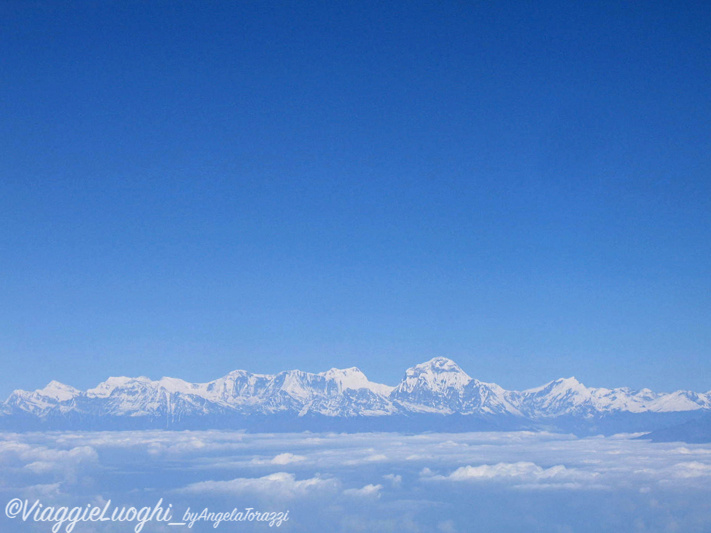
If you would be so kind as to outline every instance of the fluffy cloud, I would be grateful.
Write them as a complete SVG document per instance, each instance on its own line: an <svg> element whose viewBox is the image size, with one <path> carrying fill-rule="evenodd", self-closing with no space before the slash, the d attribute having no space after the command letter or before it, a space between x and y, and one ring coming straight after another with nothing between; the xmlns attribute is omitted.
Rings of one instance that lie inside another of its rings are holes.
<svg viewBox="0 0 711 533"><path fill-rule="evenodd" d="M604 485L592 483L600 474L596 472L587 472L569 468L562 465L556 465L548 468L544 468L532 462L517 462L513 463L499 463L491 465L465 466L458 468L447 475L435 475L429 468L422 469L420 476L423 481L438 482L459 482L482 483L489 482L506 484L511 488L519 490L564 489L572 490L581 489L596 489L605 488Z"/></svg>
<svg viewBox="0 0 711 533"><path fill-rule="evenodd" d="M24 468L35 473L40 474L54 472L65 472L71 468L75 468L85 463L98 463L98 454L94 448L87 446L81 446L67 450L57 450L44 448L40 448L29 450L21 455L22 459L32 461L25 464Z"/></svg>
<svg viewBox="0 0 711 533"><path fill-rule="evenodd" d="M699 462L682 462L674 465L671 470L673 475L678 478L690 478L707 477L711 476L711 465Z"/></svg>
<svg viewBox="0 0 711 533"><path fill-rule="evenodd" d="M7 440L0 442L0 464L8 475L13 474L20 477L27 477L33 486L38 478L47 482L38 485L50 485L60 479L63 483L75 483L84 473L93 472L99 465L99 455L93 447L85 445L75 447L68 449L60 449L49 447L45 445L36 446L28 443Z"/></svg>
<svg viewBox="0 0 711 533"><path fill-rule="evenodd" d="M545 469L531 462L518 462L514 463L498 463L493 465L467 466L460 467L447 476L436 475L428 476L428 471L424 471L424 478L434 480L465 481L496 480L516 480L531 481L544 480L548 481L561 480L568 480L576 478L589 478L596 477L597 473L587 474L558 465Z"/></svg>
<svg viewBox="0 0 711 533"><path fill-rule="evenodd" d="M251 464L256 465L287 465L302 462L308 459L307 457L302 455L297 455L289 452L285 452L276 455L276 456L270 459L255 458L251 460Z"/></svg>
<svg viewBox="0 0 711 533"><path fill-rule="evenodd" d="M239 494L268 496L280 499L290 499L307 496L320 492L335 492L341 487L338 480L334 478L325 478L318 476L301 480L297 480L293 474L285 472L278 472L257 478L240 478L224 481L204 481L191 484L176 492L188 494Z"/></svg>
<svg viewBox="0 0 711 533"><path fill-rule="evenodd" d="M711 514L706 503L711 496L711 445L653 443L627 436L583 438L532 432L403 435L395 433L345 434L252 434L230 431L197 431L175 432L153 431L0 434L0 491L7 497L40 497L48 502L73 498L81 505L99 496L118 502L152 503L156 495L169 497L176 508L239 501L247 505L266 504L292 509L294 533L318 530L328 523L337 531L447 532L472 530L472 522L482 531L527 529L516 521L525 514L533 514L528 530L576 530L577 516L561 516L559 510L569 504L570 508L606 509L605 518L590 511L586 517L591 526L585 531L604 530L635 531L630 509L648 509L645 524L656 524L670 516L682 531L711 531ZM502 504L513 509L506 517L496 511ZM532 511L529 504L532 497L543 504Z"/></svg>
<svg viewBox="0 0 711 533"><path fill-rule="evenodd" d="M402 476L397 474L387 474L383 476L383 478L390 481L391 485L396 488L400 487L402 484Z"/></svg>
<svg viewBox="0 0 711 533"><path fill-rule="evenodd" d="M302 461L306 460L306 456L296 455L288 452L286 453L279 454L272 459L271 463L277 465L284 465Z"/></svg>
<svg viewBox="0 0 711 533"><path fill-rule="evenodd" d="M362 498L376 498L380 496L380 492L383 487L379 484L377 485L370 484L358 489L347 489L343 491L343 494L348 496Z"/></svg>

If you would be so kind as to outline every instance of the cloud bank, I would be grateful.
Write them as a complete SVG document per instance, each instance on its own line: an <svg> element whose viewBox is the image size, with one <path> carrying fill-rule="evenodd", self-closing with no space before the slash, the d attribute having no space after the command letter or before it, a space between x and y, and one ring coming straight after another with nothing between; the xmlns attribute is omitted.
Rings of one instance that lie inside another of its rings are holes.
<svg viewBox="0 0 711 533"><path fill-rule="evenodd" d="M178 508L254 506L290 510L292 519L282 529L295 532L316 530L363 531L467 532L476 522L478 530L517 531L598 531L602 530L655 531L678 530L703 532L711 528L711 446L652 443L625 435L589 438L529 432L403 435L394 433L350 434L253 434L225 431L184 432L140 431L128 432L0 434L0 495L5 498L34 497L65 504L108 500L146 505L161 496ZM560 510L571 508L584 515L586 521ZM511 513L496 513L501 508L511 509Z"/></svg>

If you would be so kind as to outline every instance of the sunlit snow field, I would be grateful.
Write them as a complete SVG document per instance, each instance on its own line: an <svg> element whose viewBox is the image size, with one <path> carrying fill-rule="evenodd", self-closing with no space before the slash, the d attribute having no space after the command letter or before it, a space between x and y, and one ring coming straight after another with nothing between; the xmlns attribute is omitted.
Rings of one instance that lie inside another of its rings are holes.
<svg viewBox="0 0 711 533"><path fill-rule="evenodd" d="M196 522L192 528L149 522L143 532L215 531L454 532L555 532L648 531L711 532L711 445L659 444L634 439L635 435L585 438L544 433L381 434L251 434L229 431L138 431L128 432L0 433L0 488L3 510L13 498L41 501L44 506L81 506L94 505L153 506L160 499L171 505L177 522L186 509L218 511L251 508L261 511L289 511L289 520L271 528L266 522L222 522L216 530L210 522ZM50 531L52 524L10 519L2 512L0 531ZM134 531L134 523L77 523L75 532Z"/></svg>

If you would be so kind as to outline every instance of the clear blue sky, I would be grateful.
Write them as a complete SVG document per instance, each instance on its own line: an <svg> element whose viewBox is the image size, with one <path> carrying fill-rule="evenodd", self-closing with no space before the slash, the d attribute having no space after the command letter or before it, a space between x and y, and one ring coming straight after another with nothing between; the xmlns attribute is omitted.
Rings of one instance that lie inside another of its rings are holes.
<svg viewBox="0 0 711 533"><path fill-rule="evenodd" d="M407 367L438 355L449 356L476 378L522 389L570 374L589 385L711 390L711 10L706 2L424 2L16 1L0 3L0 398L15 388L35 389L54 379L85 389L112 375L174 376L194 381L210 380L238 368L261 372L358 366L374 380L395 384Z"/></svg>

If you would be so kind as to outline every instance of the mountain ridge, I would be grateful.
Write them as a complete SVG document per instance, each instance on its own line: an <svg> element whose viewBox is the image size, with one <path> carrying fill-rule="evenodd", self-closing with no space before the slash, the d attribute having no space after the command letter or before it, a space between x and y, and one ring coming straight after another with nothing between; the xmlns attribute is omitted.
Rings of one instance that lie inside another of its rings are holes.
<svg viewBox="0 0 711 533"><path fill-rule="evenodd" d="M682 391L655 393L648 389L634 390L625 387L613 389L587 387L574 378L561 378L524 391L507 390L494 383L482 382L470 376L452 360L445 357L436 357L407 369L400 383L394 386L372 382L356 367L341 369L334 368L318 373L290 370L272 374L258 374L238 369L207 383L192 383L178 378L166 377L154 381L146 377L111 377L85 391L54 381L35 391L16 390L0 406L0 426L13 428L13 421L51 422L60 427L66 419L79 426L86 420L140 420L149 424L160 421L172 425L190 420L196 423L218 424L221 418L233 420L238 425L241 418L295 418L366 419L402 417L409 419L429 416L486 420L527 427L567 420L592 427L602 418L644 415L651 420L665 415L711 411L711 394Z"/></svg>

